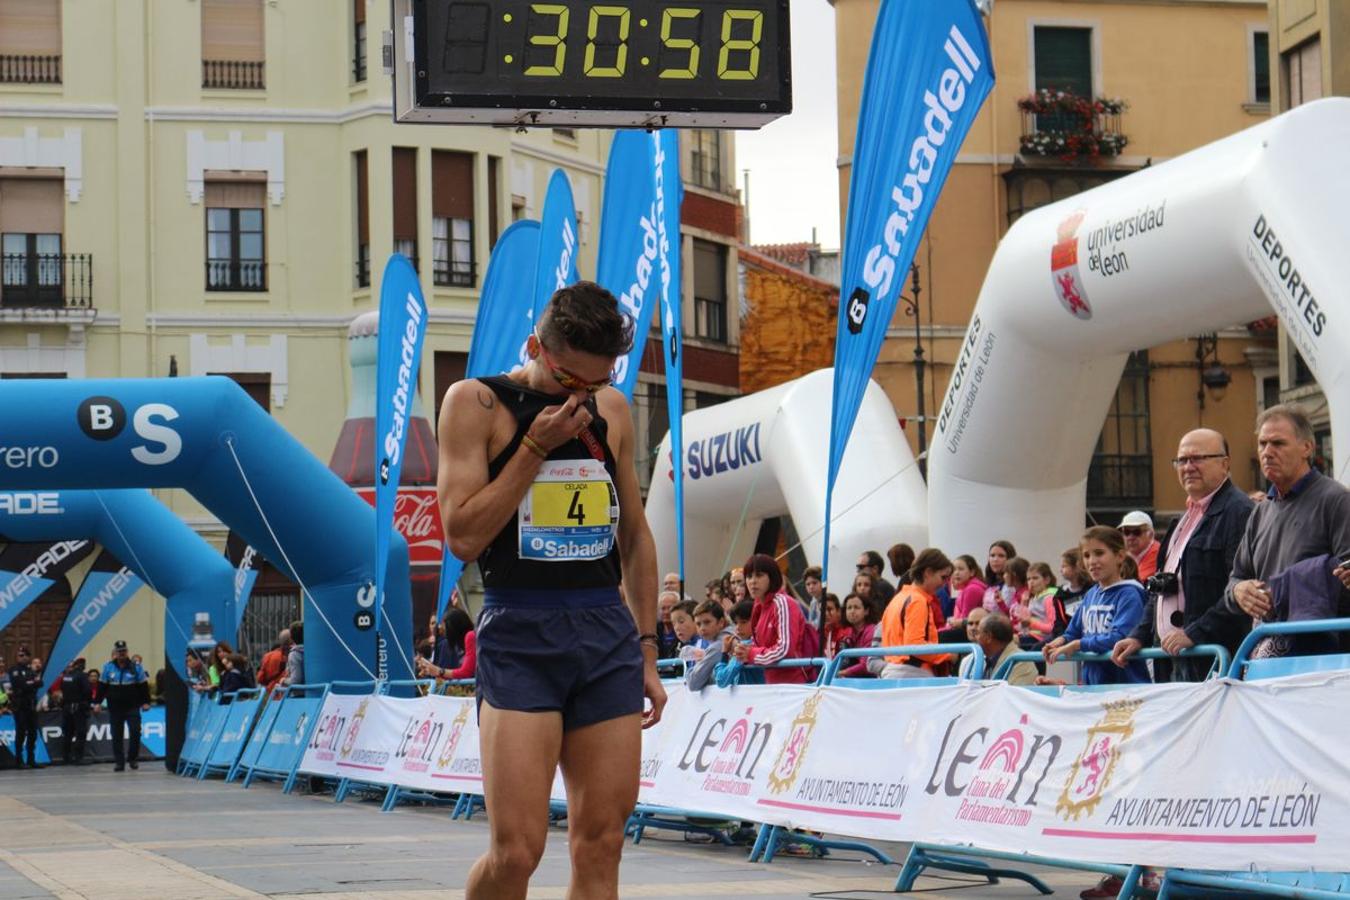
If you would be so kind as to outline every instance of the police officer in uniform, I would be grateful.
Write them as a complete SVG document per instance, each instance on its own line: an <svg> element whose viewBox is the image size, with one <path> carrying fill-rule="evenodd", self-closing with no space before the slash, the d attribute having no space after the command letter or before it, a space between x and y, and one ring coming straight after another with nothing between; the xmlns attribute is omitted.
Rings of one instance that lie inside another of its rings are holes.
<svg viewBox="0 0 1350 900"><path fill-rule="evenodd" d="M61 678L62 707L63 759L65 764L84 764L92 691L85 669L86 662L85 658L77 658L67 668Z"/></svg>
<svg viewBox="0 0 1350 900"><path fill-rule="evenodd" d="M114 658L104 666L101 678L104 688L110 720L115 767L113 771L123 771L128 760L132 769L138 769L141 729L141 711L149 709L149 695L148 678L143 668L128 657L126 641L118 640L114 646ZM130 725L130 754L124 754L123 728Z"/></svg>
<svg viewBox="0 0 1350 900"><path fill-rule="evenodd" d="M25 763L31 768L38 768L35 757L37 730L36 701L41 687L40 669L36 669L31 665L29 652L26 647L20 647L16 655L16 664L8 670L10 685L10 703L15 723L15 742L14 753L17 767L22 768ZM24 750L26 746L26 761Z"/></svg>

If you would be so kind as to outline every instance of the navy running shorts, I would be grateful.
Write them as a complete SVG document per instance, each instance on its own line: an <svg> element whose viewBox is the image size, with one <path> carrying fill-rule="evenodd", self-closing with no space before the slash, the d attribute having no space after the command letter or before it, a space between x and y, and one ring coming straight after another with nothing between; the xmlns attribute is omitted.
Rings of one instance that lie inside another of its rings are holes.
<svg viewBox="0 0 1350 900"><path fill-rule="evenodd" d="M561 712L565 731L644 711L643 658L633 617L614 589L601 590L489 590L477 627L476 696L480 707L484 701L498 709L531 712Z"/></svg>

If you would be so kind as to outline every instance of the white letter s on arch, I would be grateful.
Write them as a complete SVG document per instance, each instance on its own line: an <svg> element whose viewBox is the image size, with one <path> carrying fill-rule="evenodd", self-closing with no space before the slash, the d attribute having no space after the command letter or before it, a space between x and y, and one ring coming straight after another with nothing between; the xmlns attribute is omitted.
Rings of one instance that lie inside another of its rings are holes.
<svg viewBox="0 0 1350 900"><path fill-rule="evenodd" d="M152 421L153 416L168 421L176 419L179 415L174 408L165 404L153 403L138 407L133 420L133 427L137 435L147 441L163 444L163 450L152 451L143 446L134 447L131 451L133 458L144 465L163 465L174 461L180 454L182 447L182 438L174 429Z"/></svg>

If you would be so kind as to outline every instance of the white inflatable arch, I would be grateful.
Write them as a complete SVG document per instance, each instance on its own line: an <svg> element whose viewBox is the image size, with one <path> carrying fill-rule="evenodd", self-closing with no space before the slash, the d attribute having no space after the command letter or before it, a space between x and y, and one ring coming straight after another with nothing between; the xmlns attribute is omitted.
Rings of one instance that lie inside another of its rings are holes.
<svg viewBox="0 0 1350 900"><path fill-rule="evenodd" d="M1009 537L1027 558L1052 559L1082 531L1087 476L1097 434L1129 352L1263 317L1273 308L1327 394L1333 423L1334 471L1343 479L1350 468L1350 396L1345 385L1350 354L1350 99L1329 99L1309 104L1219 142L1023 216L1010 230L993 258L939 415L929 461L929 521L933 543L954 552L980 552L995 539Z"/></svg>
<svg viewBox="0 0 1350 900"><path fill-rule="evenodd" d="M700 584L745 561L752 551L763 520L790 514L799 532L806 557L815 565L821 560L833 369L822 369L786 384L684 415L686 577L690 594L701 596ZM908 542L917 549L927 544L926 489L889 399L874 381L868 385L835 489L830 555L831 582L839 591L852 580L857 554L870 548L883 552L895 542ZM656 543L661 573L677 570L673 485L668 433L660 448L645 509Z"/></svg>

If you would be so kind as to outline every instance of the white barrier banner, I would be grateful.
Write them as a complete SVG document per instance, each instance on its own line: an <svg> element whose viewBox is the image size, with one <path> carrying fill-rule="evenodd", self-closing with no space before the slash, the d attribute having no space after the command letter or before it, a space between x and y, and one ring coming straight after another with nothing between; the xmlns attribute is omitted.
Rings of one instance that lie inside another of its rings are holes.
<svg viewBox="0 0 1350 900"><path fill-rule="evenodd" d="M804 686L746 686L693 693L676 686L661 724L643 734L640 800L702 814L892 841L919 840L1089 861L1226 869L1262 868L1344 870L1350 824L1350 722L1336 714L1350 694L1350 671L1247 683L1229 681L1046 693L994 683L872 691ZM442 791L482 792L474 700L431 696L410 700L329 695L302 770ZM553 799L566 799L555 779Z"/></svg>
<svg viewBox="0 0 1350 900"><path fill-rule="evenodd" d="M319 714L319 718L306 747L298 770L308 773L338 777L345 775L338 768L338 760L350 755L371 705L378 697L363 695L335 694L330 692L325 698Z"/></svg>

